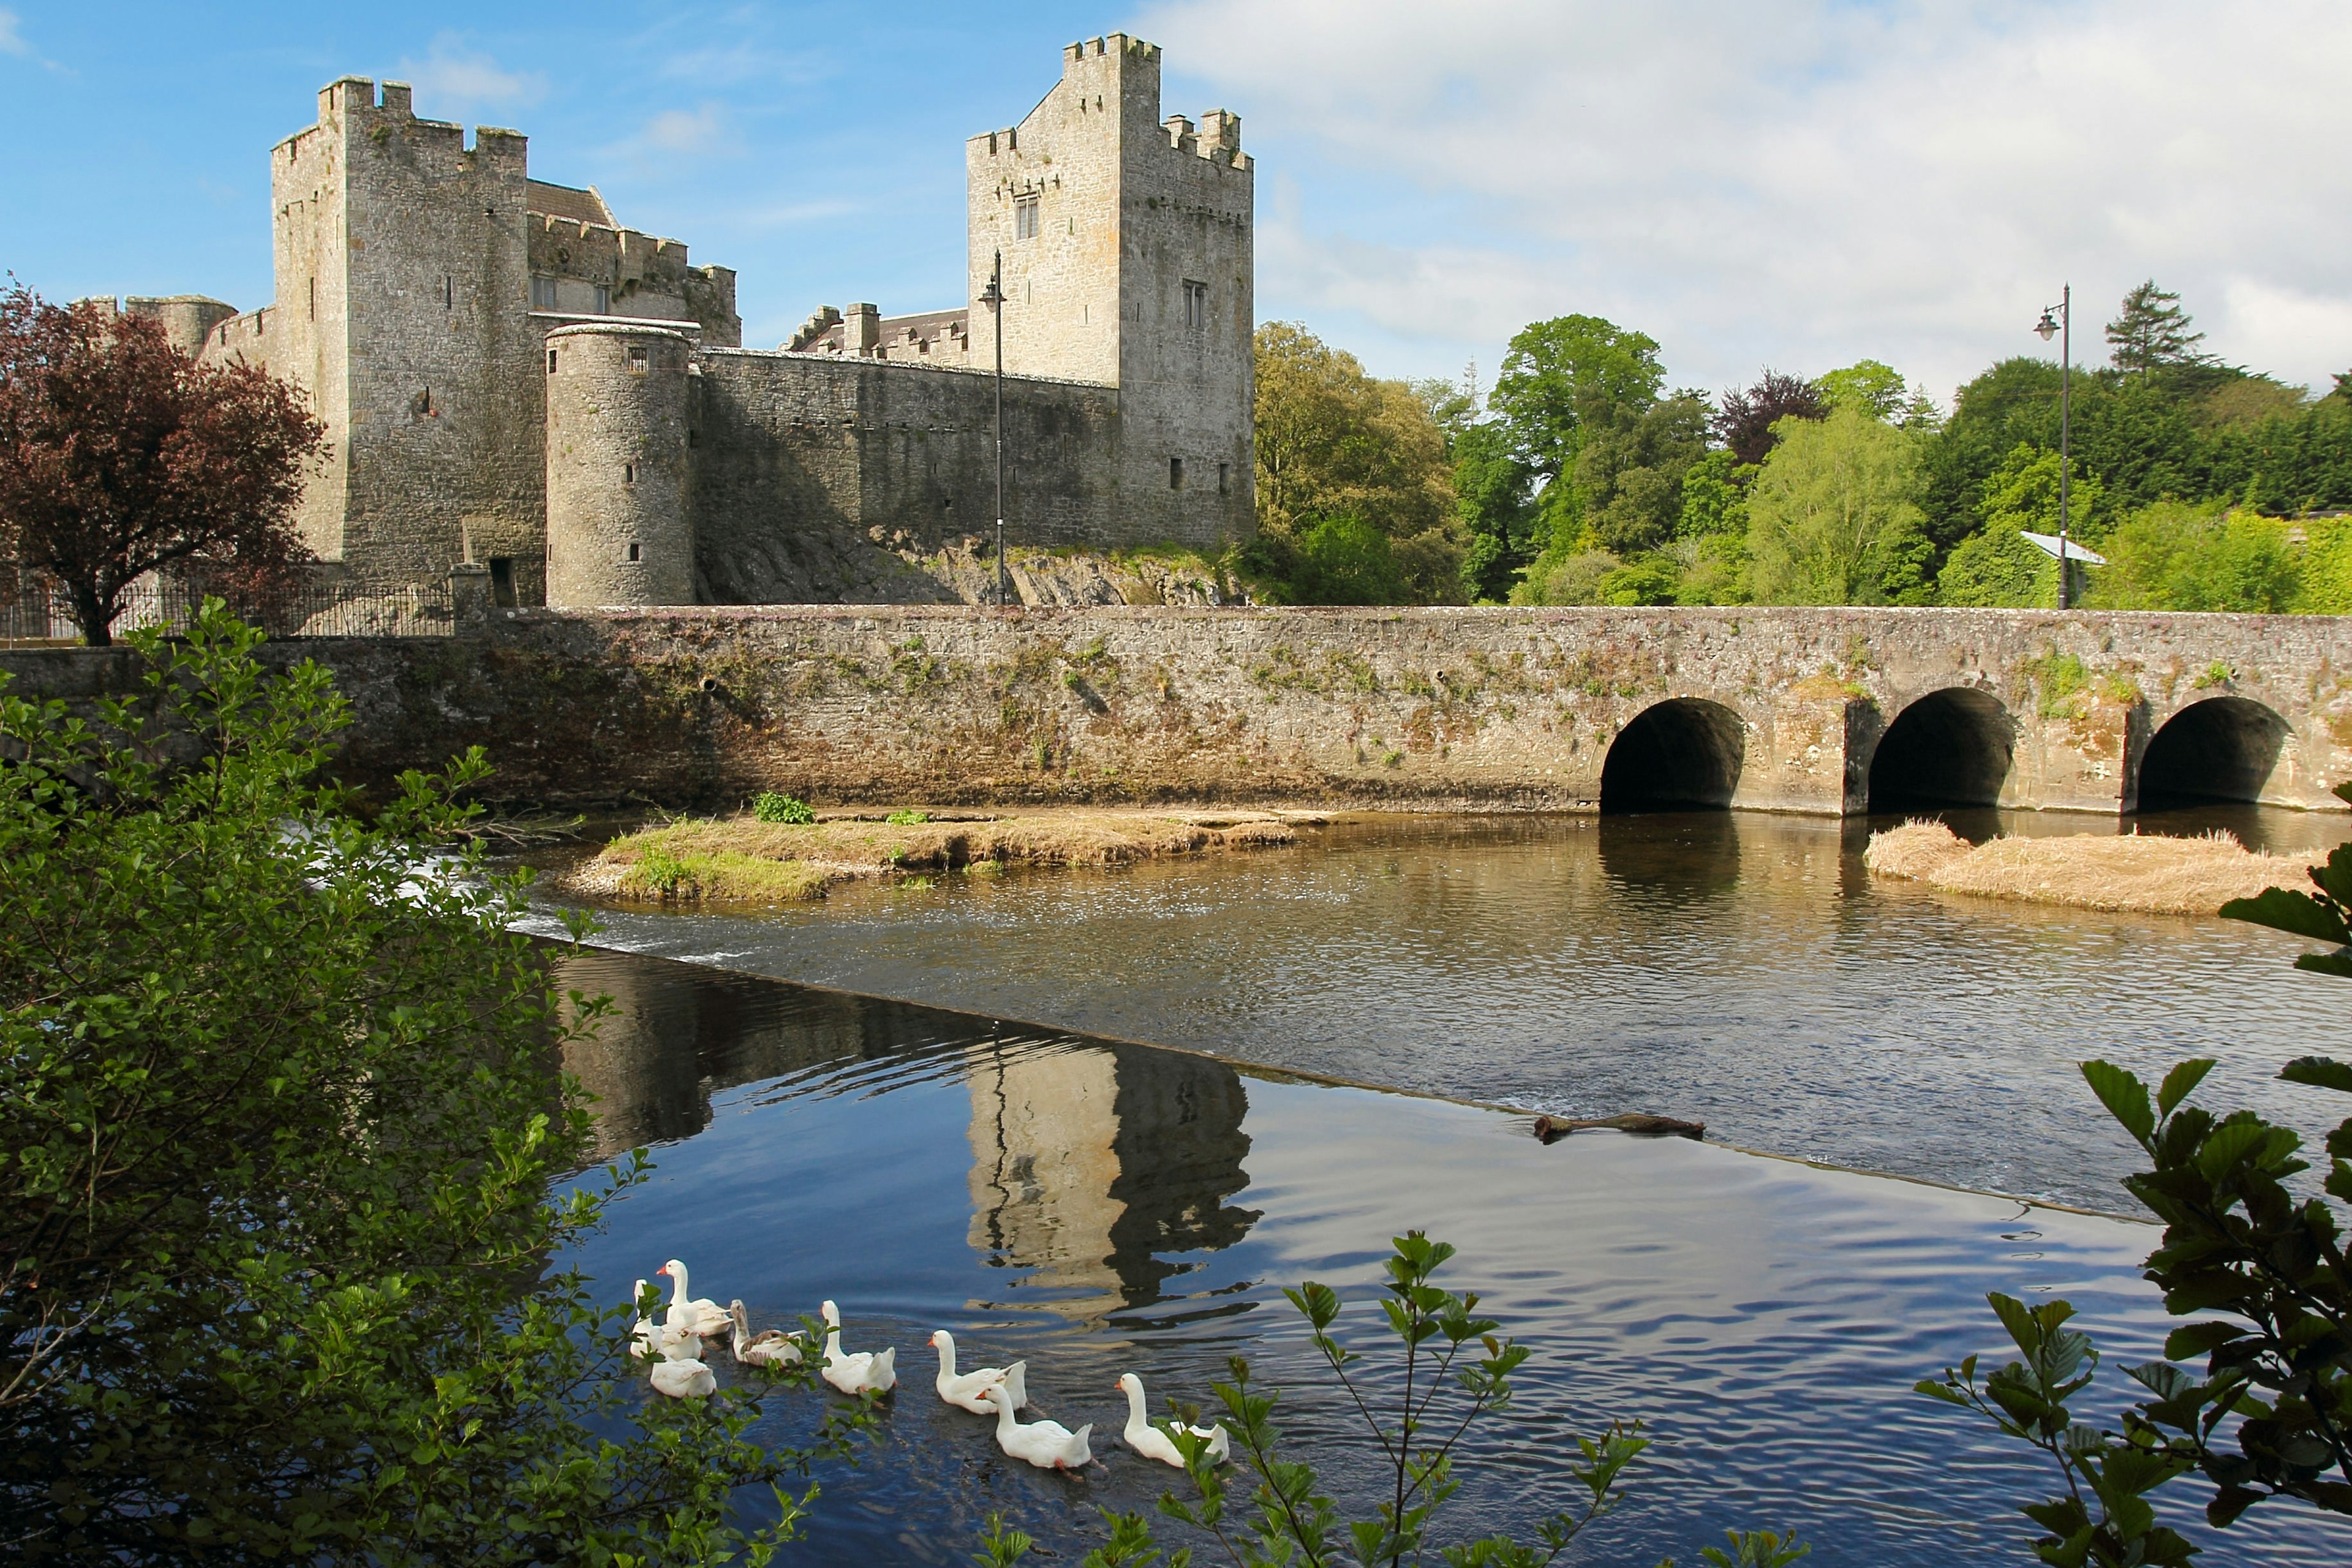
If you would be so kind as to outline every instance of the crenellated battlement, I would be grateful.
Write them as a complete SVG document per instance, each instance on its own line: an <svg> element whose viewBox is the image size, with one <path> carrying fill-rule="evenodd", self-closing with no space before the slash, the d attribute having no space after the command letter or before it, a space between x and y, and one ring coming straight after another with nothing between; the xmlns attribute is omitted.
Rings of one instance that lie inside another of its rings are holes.
<svg viewBox="0 0 2352 1568"><path fill-rule="evenodd" d="M1073 68L1081 68L1091 62L1106 59L1124 59L1157 67L1161 58L1161 51L1159 46L1118 32L1065 46L1064 55L1066 78Z"/></svg>

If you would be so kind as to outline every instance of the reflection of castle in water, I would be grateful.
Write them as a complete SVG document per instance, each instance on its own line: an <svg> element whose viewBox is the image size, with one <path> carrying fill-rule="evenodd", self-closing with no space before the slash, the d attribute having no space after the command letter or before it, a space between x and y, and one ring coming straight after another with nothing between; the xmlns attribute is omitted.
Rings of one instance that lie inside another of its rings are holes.
<svg viewBox="0 0 2352 1568"><path fill-rule="evenodd" d="M1162 1255L1222 1248L1238 1241L1258 1215L1222 1201L1246 1185L1245 1089L1234 1069L1208 1058L1135 1045L1091 1046L1054 1050L976 1047L967 1052L972 1149L971 1244L1002 1266L1027 1271L1018 1288L1057 1310L1093 1316L1158 1300L1163 1281L1188 1267Z"/></svg>

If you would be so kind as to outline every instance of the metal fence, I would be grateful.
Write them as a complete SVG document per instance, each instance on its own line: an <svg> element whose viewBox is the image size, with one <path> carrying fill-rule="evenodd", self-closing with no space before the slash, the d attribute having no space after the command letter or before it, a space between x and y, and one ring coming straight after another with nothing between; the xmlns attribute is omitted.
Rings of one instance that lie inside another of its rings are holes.
<svg viewBox="0 0 2352 1568"><path fill-rule="evenodd" d="M313 583L254 595L150 575L135 583L124 596L124 612L111 624L114 637L142 626L184 631L208 595L221 596L239 617L276 637L331 637L449 636L455 628L451 587L446 579L393 589L363 589L342 584ZM10 644L79 644L83 638L66 591L47 577L0 566L0 642Z"/></svg>

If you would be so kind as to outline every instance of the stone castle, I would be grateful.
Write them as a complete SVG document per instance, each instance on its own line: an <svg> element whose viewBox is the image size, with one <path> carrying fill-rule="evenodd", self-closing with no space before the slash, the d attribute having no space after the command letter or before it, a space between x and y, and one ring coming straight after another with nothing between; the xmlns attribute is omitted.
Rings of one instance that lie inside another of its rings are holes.
<svg viewBox="0 0 2352 1568"><path fill-rule="evenodd" d="M579 606L894 598L866 558L952 550L984 555L995 521L995 331L985 291L1001 252L1005 510L1013 544L1092 550L1169 543L1211 552L1253 530L1253 168L1234 114L1160 118L1160 50L1116 33L1065 48L1060 80L1019 123L968 141L968 301L960 309L885 318L870 303L825 308L777 350L743 348L731 270L690 263L686 245L623 226L598 192L531 179L521 133L416 119L407 85L346 77L320 91L317 121L272 150L275 302L247 313L200 297L131 300L202 357L257 363L309 391L329 442L299 510L302 535L339 577L367 590L437 582L462 563L487 567L498 603Z"/></svg>

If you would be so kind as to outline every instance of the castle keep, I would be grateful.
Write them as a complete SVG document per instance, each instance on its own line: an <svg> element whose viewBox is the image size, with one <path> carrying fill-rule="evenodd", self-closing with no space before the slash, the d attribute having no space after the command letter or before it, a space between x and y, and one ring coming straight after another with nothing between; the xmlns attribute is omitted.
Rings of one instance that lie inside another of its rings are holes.
<svg viewBox="0 0 2352 1568"><path fill-rule="evenodd" d="M245 314L195 297L130 301L206 358L243 358L303 386L329 430L325 459L304 493L299 525L311 548L353 585L384 589L437 581L461 562L487 565L500 602L577 606L886 598L857 557L984 548L994 526L994 322L984 292L1002 252L1006 516L1013 543L1097 549L1167 542L1213 552L1253 528L1253 170L1234 114L1160 118L1160 49L1113 34L1065 49L1060 81L1018 124L969 141L967 300L962 308L885 318L870 303L825 308L776 350L743 348L731 270L690 263L687 246L623 226L599 193L531 179L522 134L416 119L405 84L343 78L320 91L317 121L272 150L275 302Z"/></svg>

